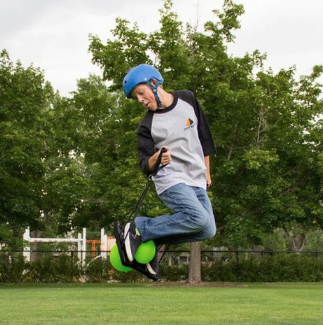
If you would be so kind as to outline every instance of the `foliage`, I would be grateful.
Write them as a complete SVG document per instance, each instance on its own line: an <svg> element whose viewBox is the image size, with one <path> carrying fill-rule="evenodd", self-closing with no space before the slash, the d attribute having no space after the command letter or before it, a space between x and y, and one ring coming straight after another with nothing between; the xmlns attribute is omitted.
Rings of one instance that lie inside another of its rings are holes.
<svg viewBox="0 0 323 325"><path fill-rule="evenodd" d="M92 76L87 80L81 79L78 84L78 88L73 97L73 104L77 111L79 135L79 146L78 150L84 157L84 162L86 166L89 180L88 193L84 193L78 212L72 222L76 225L89 226L95 219L101 227L111 228L112 221L119 220L126 220L144 188L146 181L138 167L136 148L136 129L140 119L137 107L128 102L118 93L111 93L99 77ZM147 204L143 204L142 210L149 215L149 210L155 208L156 197ZM153 193L148 193L149 198L155 197ZM80 216L87 217L81 220Z"/></svg>
<svg viewBox="0 0 323 325"><path fill-rule="evenodd" d="M22 255L5 253L1 253L0 268L0 282L7 283L18 283L23 282L23 278L24 278L23 274L25 267L25 263Z"/></svg>
<svg viewBox="0 0 323 325"><path fill-rule="evenodd" d="M215 265L202 267L202 276L205 281L220 281L265 282L319 282L323 280L323 261L322 256L317 256L309 254L266 254L259 256L249 254L244 257L240 256L239 260L234 259L227 261L218 261Z"/></svg>
<svg viewBox="0 0 323 325"><path fill-rule="evenodd" d="M43 71L32 66L25 69L19 61L15 65L10 61L9 54L3 50L0 55L0 89L1 93L0 112L0 180L1 184L0 193L0 221L1 225L0 236L0 242L9 241L11 236L17 236L20 232L20 227L29 226L39 227L40 221L40 211L42 207L43 187L43 178L46 172L46 165L44 161L48 156L50 144L47 135L51 130L47 119L53 94L50 84L44 81Z"/></svg>
<svg viewBox="0 0 323 325"><path fill-rule="evenodd" d="M39 258L35 261L31 263L26 263L26 268L24 276L26 282L41 282L49 283L66 282L70 282L79 281L81 273L81 269L75 258L74 259L69 256L65 254L61 254L57 256L46 254L43 258Z"/></svg>
<svg viewBox="0 0 323 325"><path fill-rule="evenodd" d="M136 128L144 113L134 101L124 99L121 88L122 79L127 70L140 63L154 64L164 76L166 90L188 89L194 91L207 116L217 147L217 155L211 158L211 172L214 184L209 191L219 232L215 238L202 244L206 247L223 246L241 248L275 245L275 232L282 230L291 243L280 243L300 252L306 243L306 236L320 230L323 224L322 187L323 181L322 119L323 101L321 95L322 87L317 81L322 74L323 66L314 66L311 74L295 80L296 68L282 69L277 73L263 68L266 57L257 50L240 57L228 56L226 45L234 40L244 8L228 0L224 0L222 10L213 10L214 18L206 23L202 32L195 27L179 21L171 0L164 0L160 15L160 29L147 34L142 32L137 25L118 17L111 37L104 45L97 36L90 35L89 51L92 55L92 62L100 67L106 84L97 76L79 80L71 98L61 98L44 79L43 71L32 66L24 68L20 62L12 63L7 52L3 50L0 56L0 89L1 93L0 112L0 242L12 248L21 247L22 230L28 225L33 230L41 230L48 234L59 235L84 227L94 231L104 226L109 234L113 220L126 221L145 186L146 178L139 172L136 149ZM168 213L152 189L143 202L140 214L150 216Z"/></svg>
<svg viewBox="0 0 323 325"><path fill-rule="evenodd" d="M257 50L242 57L229 57L226 52L226 44L234 39L233 31L241 26L238 19L244 11L242 6L226 0L221 11L215 10L215 21L206 22L203 33L188 24L185 29L172 9L172 1L166 0L161 11L160 30L146 35L140 32L137 23L132 28L127 20L117 19L115 28L112 32L113 37L104 45L98 37L90 36L91 43L89 49L92 54L92 61L103 69L103 77L112 82L111 90L120 90L123 75L130 68L140 63L154 64L164 76L166 90L189 89L195 92L207 115L218 149L217 154L211 165L214 186L211 190L211 196L220 234L215 240L222 239L222 245L237 247L261 244L263 236L279 228L284 229L294 242L295 250L301 249L300 233L293 231L297 229L309 230L322 227L322 131L322 120L323 102L320 98L321 86L316 82L322 73L322 66L314 66L312 74L295 80L296 68L282 70L275 74L270 70L264 72L263 63L266 57Z"/></svg>
<svg viewBox="0 0 323 325"><path fill-rule="evenodd" d="M172 266L172 267L164 265L161 265L161 271L160 269L162 279L168 281L186 281L188 278L189 271L189 267L186 265Z"/></svg>
<svg viewBox="0 0 323 325"><path fill-rule="evenodd" d="M91 260L87 264L85 268L85 272L86 281L91 283L104 282L108 280L109 280L110 275L111 267L107 259L103 259L99 257Z"/></svg>
<svg viewBox="0 0 323 325"><path fill-rule="evenodd" d="M323 282L323 259L322 252L305 252L300 254L281 252L241 252L229 252L226 258L218 259L211 263L202 263L202 282ZM137 271L123 272L116 271L107 260L100 258L93 259L83 266L79 264L76 258L63 254L56 256L48 254L32 262L24 262L21 254L1 254L0 267L0 282L5 283L36 283L71 283L75 282L104 283L108 281L115 281L124 283L145 282L152 282ZM188 265L177 265L169 266L165 264L161 264L160 274L162 282L187 281L189 270Z"/></svg>

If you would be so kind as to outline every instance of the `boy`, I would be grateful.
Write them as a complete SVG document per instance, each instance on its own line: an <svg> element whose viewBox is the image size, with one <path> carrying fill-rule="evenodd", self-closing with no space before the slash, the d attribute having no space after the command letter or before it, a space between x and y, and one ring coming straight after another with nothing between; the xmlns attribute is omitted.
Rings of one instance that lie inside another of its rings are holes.
<svg viewBox="0 0 323 325"><path fill-rule="evenodd" d="M161 158L159 171L153 178L158 196L173 213L172 215L164 215L153 218L139 216L131 223L127 223L122 234L119 234L124 258L123 262L129 266L136 262L134 258L137 249L142 242L153 240L157 246L164 244L175 244L188 242L201 241L213 237L216 232L216 227L211 204L206 191L207 187L211 185L209 156L215 153L215 148L210 130L204 114L197 100L192 92L184 91L166 92L162 87L163 79L158 70L151 65L141 64L128 71L123 81L123 89L127 98L133 98L139 101L148 111L140 123L137 133L138 154L142 171L148 176L154 172L159 155ZM141 265L141 271L154 280L158 279L159 267L156 254L155 259L146 265Z"/></svg>

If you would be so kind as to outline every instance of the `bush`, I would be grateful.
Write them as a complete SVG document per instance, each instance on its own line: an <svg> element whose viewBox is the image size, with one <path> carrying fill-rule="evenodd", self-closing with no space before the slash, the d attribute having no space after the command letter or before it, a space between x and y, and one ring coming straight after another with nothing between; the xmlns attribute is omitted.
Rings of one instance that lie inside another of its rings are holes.
<svg viewBox="0 0 323 325"><path fill-rule="evenodd" d="M102 258L100 256L94 259L93 259L86 265L85 270L85 278L87 282L96 283L104 282L108 280L109 280L109 276L110 272L109 268L110 264L107 260Z"/></svg>
<svg viewBox="0 0 323 325"><path fill-rule="evenodd" d="M202 275L203 281L226 281L253 282L296 282L300 281L305 282L314 282L323 281L323 259L320 257L302 254L285 254L248 255L241 257L237 260L222 261L220 260L211 266L202 266Z"/></svg>
<svg viewBox="0 0 323 325"><path fill-rule="evenodd" d="M24 261L22 254L16 255L18 254L11 254L7 252L0 256L2 257L0 261L0 282L14 283L18 283L23 281L23 276L25 264Z"/></svg>
<svg viewBox="0 0 323 325"><path fill-rule="evenodd" d="M242 253L228 254L228 258L216 260L213 264L202 264L202 281L207 282L300 282L314 282L323 281L323 256L316 254L275 253L265 254L258 252L257 254L251 253ZM21 253L17 254L13 254L8 252L2 252L0 256L0 282L14 283L25 282L41 282L46 283L69 282L77 282L81 281L92 282L105 282L109 280L123 282L151 281L137 271L123 272L117 271L113 268L108 259L96 258L90 261L84 266L80 265L77 258L62 254L58 256L47 255L40 258L33 262L25 262ZM188 265L171 266L163 265L160 266L160 276L163 281L185 281L188 279L189 271Z"/></svg>
<svg viewBox="0 0 323 325"><path fill-rule="evenodd" d="M189 268L187 265L173 266L160 265L160 274L161 278L167 281L184 281L188 279L189 272Z"/></svg>
<svg viewBox="0 0 323 325"><path fill-rule="evenodd" d="M78 281L82 273L82 269L77 262L77 259L69 256L65 254L58 255L60 256L47 255L32 262L26 263L24 279L25 279L25 282L43 282L47 283L68 282L73 282Z"/></svg>

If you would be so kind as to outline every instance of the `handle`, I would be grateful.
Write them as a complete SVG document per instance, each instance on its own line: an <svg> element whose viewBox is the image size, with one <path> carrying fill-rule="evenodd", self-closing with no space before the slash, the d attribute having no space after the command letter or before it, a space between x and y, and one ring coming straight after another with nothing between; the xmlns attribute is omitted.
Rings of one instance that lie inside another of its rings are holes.
<svg viewBox="0 0 323 325"><path fill-rule="evenodd" d="M162 154L168 151L167 150L165 147L162 147L160 151L159 156L158 156L156 164L153 172L150 176L155 176L158 172L160 168L159 169L160 162L161 164Z"/></svg>

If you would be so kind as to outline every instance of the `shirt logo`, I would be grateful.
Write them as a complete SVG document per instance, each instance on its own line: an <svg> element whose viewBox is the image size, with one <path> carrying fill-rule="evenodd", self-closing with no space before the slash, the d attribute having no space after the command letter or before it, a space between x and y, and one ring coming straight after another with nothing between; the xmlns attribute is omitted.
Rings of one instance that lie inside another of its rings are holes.
<svg viewBox="0 0 323 325"><path fill-rule="evenodd" d="M194 127L195 125L194 121L189 118L188 118L186 122L186 128L185 126L184 131L188 130L189 129Z"/></svg>

